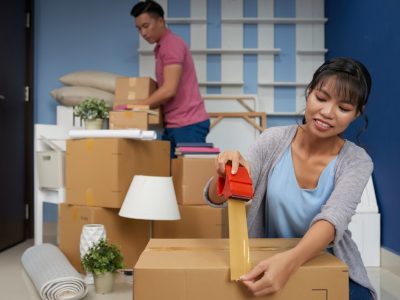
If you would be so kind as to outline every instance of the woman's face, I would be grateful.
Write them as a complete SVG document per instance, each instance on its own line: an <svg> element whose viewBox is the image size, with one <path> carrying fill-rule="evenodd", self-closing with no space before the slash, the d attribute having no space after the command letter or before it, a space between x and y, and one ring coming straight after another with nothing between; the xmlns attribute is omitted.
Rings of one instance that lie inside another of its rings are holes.
<svg viewBox="0 0 400 300"><path fill-rule="evenodd" d="M338 98L338 94L336 88L336 78L333 76L324 81L323 85L317 85L317 87L308 94L305 115L306 123L305 125L308 130L319 138L326 138L336 136L342 133L358 115L356 108L350 101L350 99L342 99Z"/></svg>

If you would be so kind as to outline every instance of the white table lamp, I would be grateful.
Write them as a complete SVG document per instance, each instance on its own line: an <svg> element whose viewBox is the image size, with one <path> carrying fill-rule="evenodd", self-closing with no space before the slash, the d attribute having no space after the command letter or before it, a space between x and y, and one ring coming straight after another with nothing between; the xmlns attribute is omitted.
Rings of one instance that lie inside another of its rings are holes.
<svg viewBox="0 0 400 300"><path fill-rule="evenodd" d="M172 177L149 176L135 175L133 179L125 198L119 213L120 216L128 218L150 220L176 220L180 219L180 215L172 180ZM150 221L150 237L152 237L152 227Z"/></svg>

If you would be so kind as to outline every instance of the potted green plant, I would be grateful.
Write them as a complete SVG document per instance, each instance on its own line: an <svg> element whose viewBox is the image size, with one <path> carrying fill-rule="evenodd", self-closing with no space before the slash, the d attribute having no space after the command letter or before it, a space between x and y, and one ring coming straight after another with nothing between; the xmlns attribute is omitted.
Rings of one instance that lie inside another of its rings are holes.
<svg viewBox="0 0 400 300"><path fill-rule="evenodd" d="M84 120L86 129L102 129L104 122L104 120L108 118L110 109L111 109L103 99L88 97L74 108L74 115L79 117Z"/></svg>
<svg viewBox="0 0 400 300"><path fill-rule="evenodd" d="M109 244L106 239L100 239L99 242L90 247L87 252L82 258L81 263L86 272L93 272L96 293L106 294L113 290L114 281L117 270L123 268L123 257L120 251L117 246L113 244Z"/></svg>

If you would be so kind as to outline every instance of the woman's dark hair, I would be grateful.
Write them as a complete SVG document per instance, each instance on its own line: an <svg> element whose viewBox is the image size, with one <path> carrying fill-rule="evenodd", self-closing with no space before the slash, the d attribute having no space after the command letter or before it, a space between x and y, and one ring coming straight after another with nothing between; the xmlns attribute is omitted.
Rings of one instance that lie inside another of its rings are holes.
<svg viewBox="0 0 400 300"><path fill-rule="evenodd" d="M360 62L351 58L339 57L328 60L319 67L315 72L311 81L306 88L306 96L315 89L319 89L323 86L325 81L332 77L336 77L335 86L338 92L337 96L348 101L355 106L356 112L363 116L365 121L365 125L362 131L366 129L368 125L368 120L364 113L364 108L367 103L371 88L372 80L370 74L365 66ZM303 124L305 121L303 118Z"/></svg>
<svg viewBox="0 0 400 300"><path fill-rule="evenodd" d="M135 18L139 16L144 13L148 13L154 17L159 17L164 18L164 11L162 7L156 2L151 0L147 0L145 1L141 1L134 5L131 11L131 16L135 17Z"/></svg>
<svg viewBox="0 0 400 300"><path fill-rule="evenodd" d="M371 77L365 66L359 61L349 58L339 57L327 61L318 68L314 74L312 80L307 87L308 93L316 88L320 88L324 83L327 78L334 76L337 79L335 84L338 91L338 97L348 100L356 107L356 112L362 114L365 106L367 103L371 87Z"/></svg>

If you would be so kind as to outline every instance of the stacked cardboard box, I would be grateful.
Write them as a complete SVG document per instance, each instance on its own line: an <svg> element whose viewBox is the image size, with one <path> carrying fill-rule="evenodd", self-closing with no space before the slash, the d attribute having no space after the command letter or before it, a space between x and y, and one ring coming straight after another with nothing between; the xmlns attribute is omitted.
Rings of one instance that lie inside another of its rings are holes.
<svg viewBox="0 0 400 300"><path fill-rule="evenodd" d="M82 228L84 224L95 223L104 224L109 241L119 246L122 252L126 266L132 268L146 245L150 236L148 221L133 220L120 217L118 213L130 184L135 175L170 176L170 143L165 141L148 141L125 139L78 139L67 141L66 160L66 203L61 205L59 209L59 247L71 262L75 268L81 271L79 245Z"/></svg>
<svg viewBox="0 0 400 300"><path fill-rule="evenodd" d="M171 173L173 178L174 186L178 203L182 205L206 205L203 194L205 186L212 176L216 175L215 166L215 158L190 158L180 157L172 160L171 169Z"/></svg>
<svg viewBox="0 0 400 300"><path fill-rule="evenodd" d="M156 90L157 86L156 82L151 77L120 77L116 79L115 101L113 105L114 111L110 112L110 128L113 129L138 128L144 130L148 130L152 126L162 127L163 122L161 108L151 109L144 107L138 107L137 104L133 105L134 102L146 99L148 97Z"/></svg>
<svg viewBox="0 0 400 300"><path fill-rule="evenodd" d="M226 209L216 208L207 205L204 199L204 188L210 178L215 175L215 165L214 158L189 158L182 157L172 160L171 171L176 195L181 216L181 219L177 221L154 221L153 238L216 238L227 237L227 228Z"/></svg>
<svg viewBox="0 0 400 300"><path fill-rule="evenodd" d="M156 140L154 141L147 141L128 139L77 139L67 141L66 166L66 202L70 204L114 208L120 208L133 177L135 175L170 176L169 142Z"/></svg>
<svg viewBox="0 0 400 300"><path fill-rule="evenodd" d="M255 299L240 282L229 281L229 241L225 239L187 239L159 240L153 239L149 243L134 268L135 280L133 300L146 300L161 299L166 300L185 299L198 300L203 299L214 300L225 299L234 300ZM338 299L345 300L349 298L348 275L348 267L330 253L323 252L303 265L291 276L283 289L274 294L257 298L258 299L282 300L293 299L303 300L318 299ZM295 239L251 239L250 244L250 258L253 266L262 260L292 247L299 241Z"/></svg>

